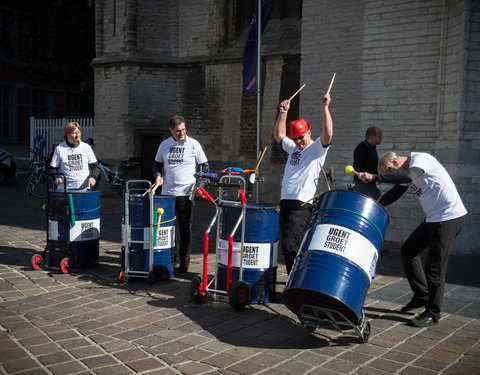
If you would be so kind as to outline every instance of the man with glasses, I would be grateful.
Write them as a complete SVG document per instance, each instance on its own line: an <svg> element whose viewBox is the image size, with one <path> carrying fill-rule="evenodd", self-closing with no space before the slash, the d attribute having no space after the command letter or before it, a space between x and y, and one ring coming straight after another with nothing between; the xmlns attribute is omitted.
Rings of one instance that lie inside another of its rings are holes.
<svg viewBox="0 0 480 375"><path fill-rule="evenodd" d="M155 183L162 185L162 195L170 195L176 197L176 226L175 230L176 238L176 254L173 255L174 265L178 257L181 262L177 272L184 273L188 271L190 259L192 234L192 221L193 201L189 200L190 190L195 180L194 176L197 166L201 167L203 172L209 172L209 167L207 157L198 141L186 135L186 127L184 117L176 115L170 119L169 130L172 136L163 141L159 147L153 165L153 171L155 179Z"/></svg>
<svg viewBox="0 0 480 375"><path fill-rule="evenodd" d="M322 131L320 137L312 141L311 136L311 126L303 118L290 122L290 132L287 138L286 125L287 115L290 108L290 100L283 100L279 106L279 112L274 130L274 138L289 155L286 163L282 182L280 206L280 224L282 251L284 255L287 272L289 275L304 234L307 222L313 208L312 204L302 204L309 201L314 197L316 190L315 180L320 174L321 168L325 161L326 155L333 137L333 123L329 109L329 105L331 101L330 94L325 94L322 101Z"/></svg>

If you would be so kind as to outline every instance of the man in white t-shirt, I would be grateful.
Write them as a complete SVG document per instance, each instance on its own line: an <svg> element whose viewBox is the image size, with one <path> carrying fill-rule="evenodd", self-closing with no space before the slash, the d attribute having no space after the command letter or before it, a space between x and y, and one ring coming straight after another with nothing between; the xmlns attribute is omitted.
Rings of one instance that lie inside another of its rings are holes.
<svg viewBox="0 0 480 375"><path fill-rule="evenodd" d="M178 272L182 273L187 272L189 266L191 249L191 231L192 221L193 201L189 199L190 190L196 181L194 175L198 166L202 168L202 172L209 172L209 167L207 158L199 142L192 138L186 136L186 127L184 117L176 115L170 119L169 130L172 136L162 142L159 147L153 164L154 182L162 186L162 195L176 196L176 253L171 255L175 264L178 256L180 262L180 266Z"/></svg>
<svg viewBox="0 0 480 375"><path fill-rule="evenodd" d="M50 164L49 174L57 172L64 174L67 182L66 189L79 189L94 188L97 184L100 175L100 171L98 167L98 162L90 145L80 140L81 134L81 126L76 122L70 122L65 125L63 135L64 141L55 148ZM60 176L55 179L55 184L59 186L63 184L63 180Z"/></svg>
<svg viewBox="0 0 480 375"><path fill-rule="evenodd" d="M396 201L409 188L419 200L426 216L425 220L415 229L402 246L401 253L404 268L411 288L414 294L410 302L400 310L406 312L425 306L426 310L410 321L412 325L419 327L426 327L438 322L442 306L446 271L449 257L455 239L459 233L464 223L464 217L467 213L453 181L443 166L430 154L418 152L413 152L408 156L400 156L393 152L387 152L379 159L378 170L380 174L374 175L366 172L360 173L359 178L365 182L378 182L396 184L393 188L380 197L379 204L388 205ZM428 251L424 269L419 254L428 246Z"/></svg>
<svg viewBox="0 0 480 375"><path fill-rule="evenodd" d="M329 109L329 105L331 101L330 94L325 94L322 101L322 133L314 142L311 137L311 127L303 118L290 122L290 132L287 138L286 127L287 114L290 107L290 100L283 100L279 106L279 112L274 130L274 138L289 155L285 168L282 182L280 208L280 224L282 251L284 256L287 273L290 272L303 237L309 217L313 208L311 204L301 205L312 199L316 192L315 179L318 178L333 136L333 123Z"/></svg>

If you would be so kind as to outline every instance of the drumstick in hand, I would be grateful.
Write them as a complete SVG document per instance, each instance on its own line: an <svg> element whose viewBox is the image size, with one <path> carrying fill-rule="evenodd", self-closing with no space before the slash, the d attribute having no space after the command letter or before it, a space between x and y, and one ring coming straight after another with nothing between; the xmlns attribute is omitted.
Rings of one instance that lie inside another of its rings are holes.
<svg viewBox="0 0 480 375"><path fill-rule="evenodd" d="M345 169L345 172L348 174L352 174L352 173L358 177L359 176L359 172L355 171L354 167L350 165L347 165Z"/></svg>

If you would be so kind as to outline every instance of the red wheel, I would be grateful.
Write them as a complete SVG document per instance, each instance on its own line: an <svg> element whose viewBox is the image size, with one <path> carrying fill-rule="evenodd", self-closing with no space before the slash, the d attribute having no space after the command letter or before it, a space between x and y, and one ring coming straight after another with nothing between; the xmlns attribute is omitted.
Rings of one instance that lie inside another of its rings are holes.
<svg viewBox="0 0 480 375"><path fill-rule="evenodd" d="M118 275L117 278L117 282L120 283L124 283L125 281L125 272L124 270L120 270Z"/></svg>
<svg viewBox="0 0 480 375"><path fill-rule="evenodd" d="M42 268L44 263L43 260L43 256L39 254L34 254L31 259L31 263L34 269L37 269L35 270Z"/></svg>
<svg viewBox="0 0 480 375"><path fill-rule="evenodd" d="M71 267L71 263L69 258L63 258L60 262L60 269L63 274L67 274L70 273Z"/></svg>

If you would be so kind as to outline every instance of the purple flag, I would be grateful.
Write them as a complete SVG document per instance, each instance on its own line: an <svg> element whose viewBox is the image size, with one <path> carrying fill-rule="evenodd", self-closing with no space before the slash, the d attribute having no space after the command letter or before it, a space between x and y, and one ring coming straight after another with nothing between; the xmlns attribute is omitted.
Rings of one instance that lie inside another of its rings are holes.
<svg viewBox="0 0 480 375"><path fill-rule="evenodd" d="M244 49L242 61L242 66L243 86L246 91L257 91L257 48L258 44L257 35L258 37L257 20L258 0L255 0L255 10L251 21L246 43ZM274 4L274 0L261 0L262 7L261 16L262 14L261 27L262 25L261 31L263 32L269 19L272 8Z"/></svg>

